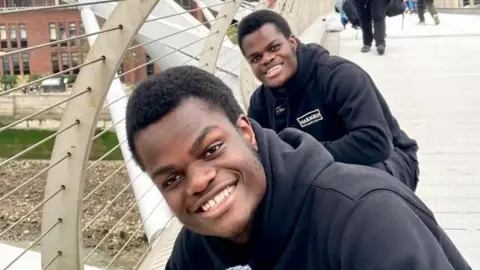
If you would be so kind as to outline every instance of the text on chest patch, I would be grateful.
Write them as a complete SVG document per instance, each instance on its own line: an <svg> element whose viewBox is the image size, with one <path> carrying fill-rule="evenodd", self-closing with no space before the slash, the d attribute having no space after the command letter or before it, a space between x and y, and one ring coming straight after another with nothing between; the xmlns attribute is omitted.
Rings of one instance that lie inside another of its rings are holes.
<svg viewBox="0 0 480 270"><path fill-rule="evenodd" d="M315 110L311 111L297 118L297 120L301 127L305 127L317 122L323 119L323 117L318 109Z"/></svg>

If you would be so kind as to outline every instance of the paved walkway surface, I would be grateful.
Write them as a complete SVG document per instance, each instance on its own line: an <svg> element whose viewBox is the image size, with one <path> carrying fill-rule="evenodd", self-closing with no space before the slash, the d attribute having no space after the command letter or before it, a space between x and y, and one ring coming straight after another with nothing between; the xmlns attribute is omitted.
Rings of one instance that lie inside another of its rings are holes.
<svg viewBox="0 0 480 270"><path fill-rule="evenodd" d="M403 30L401 17L389 19L387 25L387 50L385 56L378 56L375 50L367 54L359 53L362 44L361 34L352 29L341 32L339 54L355 62L368 71L385 97L401 126L409 135L418 140L420 148L419 156L421 173L418 194L435 213L438 220L453 240L473 269L480 269L480 175L479 171L480 159L480 16L440 14L441 24L435 27L431 18L427 18L427 26L416 25L417 17L409 15L405 17Z"/></svg>

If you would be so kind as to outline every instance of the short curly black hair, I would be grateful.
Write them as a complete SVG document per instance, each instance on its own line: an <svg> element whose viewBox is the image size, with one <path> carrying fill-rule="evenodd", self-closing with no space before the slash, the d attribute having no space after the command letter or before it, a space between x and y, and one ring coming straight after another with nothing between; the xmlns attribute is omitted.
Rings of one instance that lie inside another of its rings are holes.
<svg viewBox="0 0 480 270"><path fill-rule="evenodd" d="M219 79L213 75L201 69L191 66L183 66L170 68L158 74L153 75L139 84L132 94L127 104L126 121L127 140L134 159L140 167L144 170L143 164L140 159L137 152L134 141L137 134L150 125L160 120L167 114L179 106L184 101L190 98L196 98L202 100L213 108L223 112L234 125L243 112L236 100L230 88Z"/></svg>
<svg viewBox="0 0 480 270"><path fill-rule="evenodd" d="M244 53L242 41L243 41L244 37L254 32L266 24L270 23L276 26L279 32L283 34L288 39L292 34L291 28L286 20L279 14L273 11L266 9L261 10L255 11L243 18L239 24L237 31L237 40L242 53Z"/></svg>

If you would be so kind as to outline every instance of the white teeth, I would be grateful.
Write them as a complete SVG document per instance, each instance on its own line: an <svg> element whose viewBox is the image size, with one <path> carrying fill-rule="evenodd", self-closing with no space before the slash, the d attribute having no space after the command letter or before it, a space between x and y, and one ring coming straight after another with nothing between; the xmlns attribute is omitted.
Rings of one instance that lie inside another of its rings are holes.
<svg viewBox="0 0 480 270"><path fill-rule="evenodd" d="M281 65L277 65L267 70L267 74L271 73L271 72L276 70L281 67L279 66Z"/></svg>
<svg viewBox="0 0 480 270"><path fill-rule="evenodd" d="M216 203L218 203L222 201L225 197L224 193L222 192L216 196L214 200L215 200Z"/></svg>
<svg viewBox="0 0 480 270"><path fill-rule="evenodd" d="M210 200L201 207L204 212L206 212L217 207L219 204L227 198L228 198L234 188L234 186L233 185L226 188L217 194L214 198Z"/></svg>

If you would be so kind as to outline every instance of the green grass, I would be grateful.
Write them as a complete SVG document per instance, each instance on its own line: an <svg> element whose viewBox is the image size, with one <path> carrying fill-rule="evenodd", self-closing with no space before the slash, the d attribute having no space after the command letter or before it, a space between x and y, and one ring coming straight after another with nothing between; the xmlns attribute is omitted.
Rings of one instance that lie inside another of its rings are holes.
<svg viewBox="0 0 480 270"><path fill-rule="evenodd" d="M56 131L38 130L34 129L28 130L21 130L11 129L0 133L0 158L8 158L20 152L54 133ZM107 132L94 141L89 159L97 159L118 144L118 141L114 132ZM20 157L20 159L50 159L55 139L53 138ZM122 158L120 150L119 148L106 157L105 160L121 160ZM101 131L97 129L97 133Z"/></svg>
<svg viewBox="0 0 480 270"><path fill-rule="evenodd" d="M229 38L232 42L232 43L237 44L237 27L235 26L230 26L227 31L227 33L226 33Z"/></svg>

